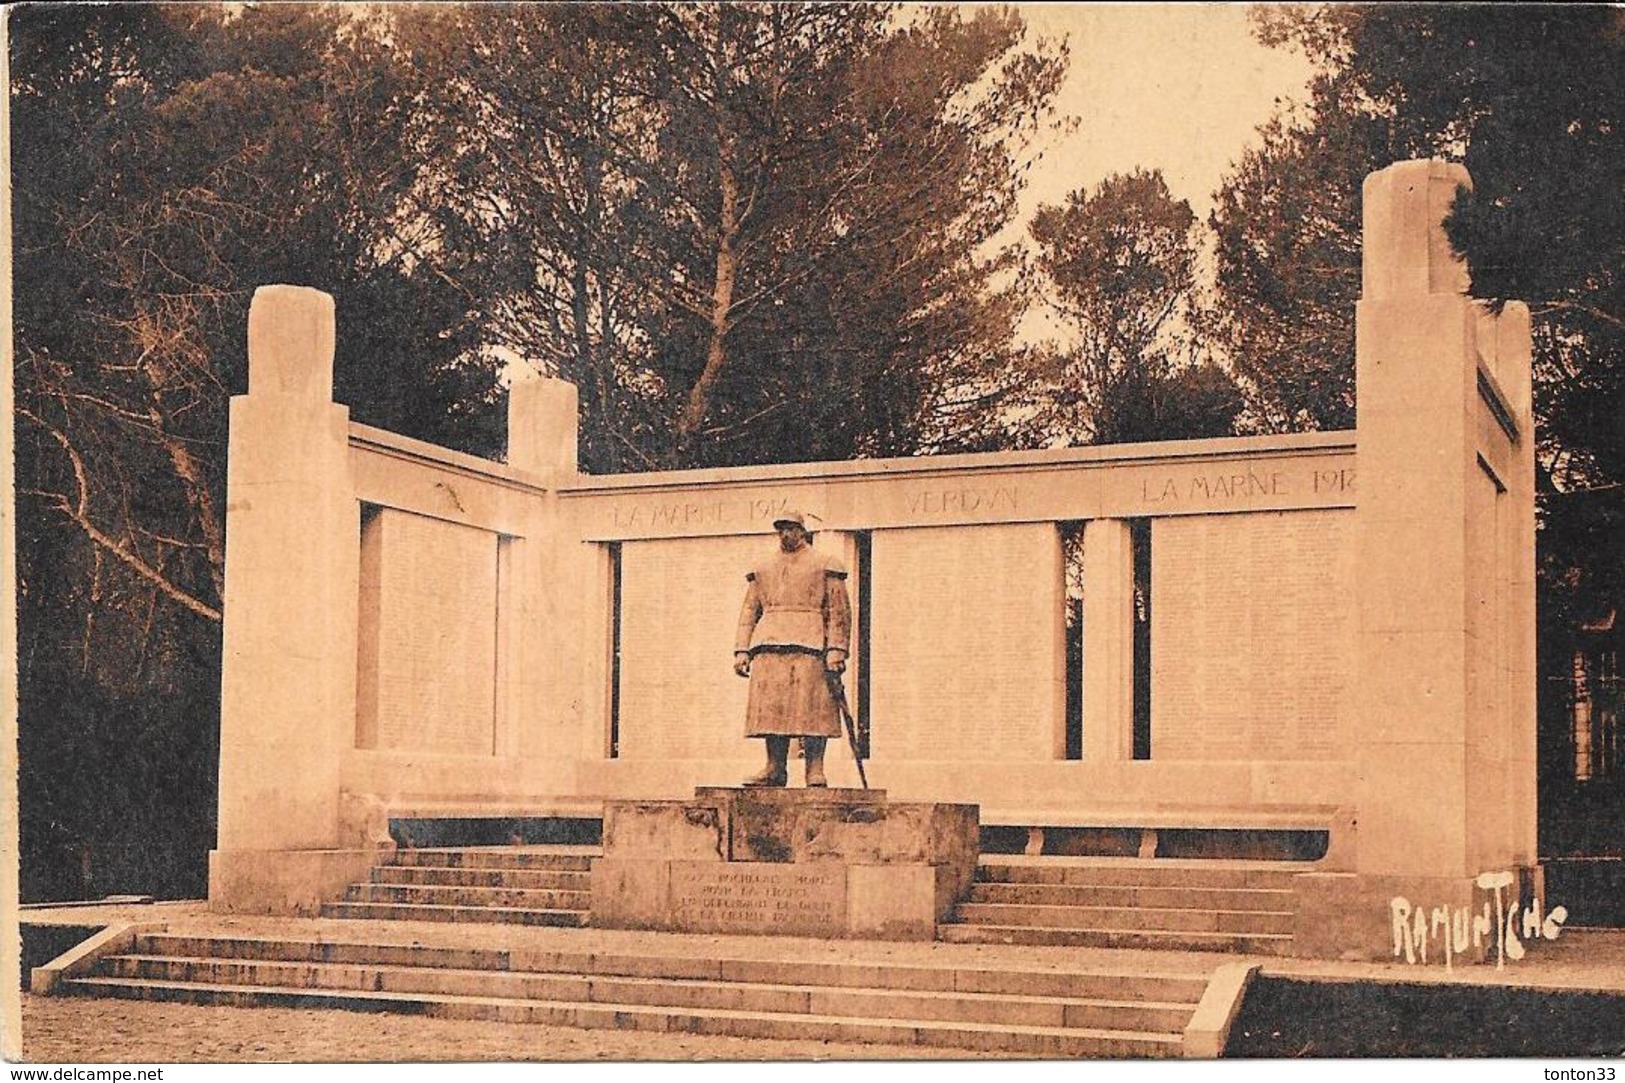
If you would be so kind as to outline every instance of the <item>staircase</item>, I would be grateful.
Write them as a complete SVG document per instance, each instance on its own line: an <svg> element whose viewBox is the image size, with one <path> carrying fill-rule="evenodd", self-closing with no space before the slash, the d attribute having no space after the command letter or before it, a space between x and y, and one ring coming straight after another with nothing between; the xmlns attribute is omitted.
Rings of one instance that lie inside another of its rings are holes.
<svg viewBox="0 0 1625 1083"><path fill-rule="evenodd" d="M1297 862L1045 857L983 855L970 895L939 930L938 938L947 942L1242 952L1279 955L1289 953L1296 906L1293 878L1313 866ZM590 924L589 866L597 848L554 845L401 850L371 870L368 882L351 885L343 900L324 905L321 916L338 918L496 923L581 927Z"/></svg>
<svg viewBox="0 0 1625 1083"><path fill-rule="evenodd" d="M1046 970L889 962L878 956L842 961L802 961L673 954L656 938L635 952L434 946L422 943L333 942L311 934L262 937L152 933L135 935L126 951L102 957L87 975L64 981L64 993L213 1004L411 1012L453 1018L815 1041L874 1043L1044 1057L1142 1058L1180 1056L1183 1034L1208 983L1202 974Z"/></svg>
<svg viewBox="0 0 1625 1083"><path fill-rule="evenodd" d="M598 848L554 845L399 850L385 863L372 868L368 882L350 885L343 900L322 906L323 917L387 920L478 922L579 927L588 924L590 860Z"/></svg>
<svg viewBox="0 0 1625 1083"><path fill-rule="evenodd" d="M950 942L1219 951L1281 955L1290 951L1296 906L1293 877L1314 866L1298 862L996 856L983 855L969 898L957 907L950 923L939 927L939 939Z"/></svg>

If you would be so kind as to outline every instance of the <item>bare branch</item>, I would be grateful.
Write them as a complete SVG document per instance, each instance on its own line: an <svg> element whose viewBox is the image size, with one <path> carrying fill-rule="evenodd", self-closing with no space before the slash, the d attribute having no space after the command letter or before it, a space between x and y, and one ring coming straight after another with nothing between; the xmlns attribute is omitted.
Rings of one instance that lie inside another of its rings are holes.
<svg viewBox="0 0 1625 1083"><path fill-rule="evenodd" d="M1568 311L1581 313L1598 321L1609 325L1621 331L1625 331L1625 319L1592 305L1577 302L1557 300L1548 300L1532 310L1537 315L1558 311Z"/></svg>
<svg viewBox="0 0 1625 1083"><path fill-rule="evenodd" d="M221 612L171 582L159 571L133 551L127 543L106 533L93 522L89 509L89 479L83 459L65 434L32 411L18 406L17 414L32 421L55 440L67 456L75 478L77 493L73 499L61 494L53 494L60 510L101 550L115 557L182 607L215 622L221 621Z"/></svg>

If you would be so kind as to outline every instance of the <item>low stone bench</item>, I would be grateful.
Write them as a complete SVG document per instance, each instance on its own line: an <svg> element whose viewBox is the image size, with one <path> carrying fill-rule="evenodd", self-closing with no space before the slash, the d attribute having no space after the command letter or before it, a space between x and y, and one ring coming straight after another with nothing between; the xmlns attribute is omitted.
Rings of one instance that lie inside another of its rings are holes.
<svg viewBox="0 0 1625 1083"><path fill-rule="evenodd" d="M1030 856L1042 855L1048 830L1113 829L1139 832L1138 858L1159 857L1160 831L1236 831L1325 832L1328 837L1327 851L1316 863L1325 870L1352 869L1355 822L1351 807L1332 805L1285 805L1240 807L1159 805L1146 807L1127 806L1048 809L983 807L981 814L981 826L1025 828L1029 835L1024 853Z"/></svg>
<svg viewBox="0 0 1625 1083"><path fill-rule="evenodd" d="M540 799L538 800L494 802L416 801L384 802L382 807L391 819L602 819L604 804L602 799Z"/></svg>
<svg viewBox="0 0 1625 1083"><path fill-rule="evenodd" d="M415 799L383 799L346 793L341 796L343 812L342 821L355 846L390 849L396 845L391 829L396 821L603 820L603 799L583 798L551 798L495 801Z"/></svg>

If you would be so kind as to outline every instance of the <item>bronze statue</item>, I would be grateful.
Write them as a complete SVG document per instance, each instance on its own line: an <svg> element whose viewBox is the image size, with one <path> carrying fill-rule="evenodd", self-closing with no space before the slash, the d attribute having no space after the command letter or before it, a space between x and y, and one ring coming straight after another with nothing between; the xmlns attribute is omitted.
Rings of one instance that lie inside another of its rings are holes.
<svg viewBox="0 0 1625 1083"><path fill-rule="evenodd" d="M763 772L743 782L746 786L779 787L787 785L790 738L802 737L807 787L827 787L823 761L827 739L842 734L840 714L826 673L843 673L849 653L851 617L844 565L837 558L814 551L804 514L787 510L774 521L780 550L746 575L748 586L737 629L734 672L750 679L746 725L747 736L765 738L768 763Z"/></svg>

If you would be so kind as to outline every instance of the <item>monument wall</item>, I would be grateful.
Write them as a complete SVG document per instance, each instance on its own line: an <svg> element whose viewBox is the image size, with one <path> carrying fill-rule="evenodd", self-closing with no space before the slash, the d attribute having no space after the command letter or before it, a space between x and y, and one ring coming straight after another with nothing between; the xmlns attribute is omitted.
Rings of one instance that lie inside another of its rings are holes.
<svg viewBox="0 0 1625 1083"><path fill-rule="evenodd" d="M1152 531L1151 730L1153 760L1339 760L1351 755L1353 622L1347 601L1354 595L1352 513L1331 511L1156 519Z"/></svg>
<svg viewBox="0 0 1625 1083"><path fill-rule="evenodd" d="M1365 191L1365 292L1358 309L1359 431L598 477L577 472L574 388L527 378L511 389L509 463L494 464L352 423L331 398L332 300L310 289L262 288L250 313L250 392L232 401L219 843L210 894L221 906L264 906L266 878L285 874L277 906L323 897L365 863L389 815L591 815L608 798L682 798L699 785L731 784L759 765L760 745L743 737L744 684L730 670L744 571L773 550L772 519L789 506L821 516L820 546L838 548L871 602L846 688L873 736L872 780L900 800L977 802L984 822L1055 823L1180 811L1200 821L1311 805L1339 809L1358 822L1358 889L1452 892L1482 870L1534 863L1533 445L1527 311L1511 304L1498 317L1464 295L1466 272L1439 227L1462 170L1416 161L1372 175ZM1083 524L1082 758L1067 759L1061 524ZM1149 656L1137 660L1135 540L1151 539ZM1135 663L1150 662L1150 757L1135 758ZM849 756L836 748L828 761L833 785L855 784Z"/></svg>
<svg viewBox="0 0 1625 1083"><path fill-rule="evenodd" d="M726 724L744 717L746 683L731 672L734 636L745 583L744 572L765 548L757 537L671 539L626 543L621 554L620 671L618 714L618 753L625 759L657 761L724 758L737 751L744 726Z"/></svg>
<svg viewBox="0 0 1625 1083"><path fill-rule="evenodd" d="M1337 528L1354 502L1352 443L1347 433L1297 435L977 456L709 470L580 479L559 491L561 514L587 548L620 551L619 672L586 659L584 705L606 684L612 690L581 719L603 748L614 725L620 754L580 761L575 779L582 793L655 798L737 780L756 767L760 748L742 737L744 688L727 672L743 571L772 551L771 517L788 506L815 509L825 522L817 545L838 544L853 575L848 588L856 607L860 571L870 583L868 723L874 776L902 798L984 802L1010 813L1076 814L1083 807L1121 812L1137 803L1336 803L1348 797L1352 775L1316 738L1336 724L1326 692L1296 694L1266 721L1271 740L1262 746L1193 744L1212 714L1204 702L1168 721L1177 754L1131 760L1131 687L1113 696L1096 676L1084 676L1084 758L1066 760L1062 524L1085 521L1086 608L1109 596L1131 600L1133 563L1124 532L1130 519L1189 523L1209 545L1271 564L1269 573L1300 585L1272 609L1312 647L1332 580L1342 573L1326 560L1349 549ZM1177 616L1178 591L1164 612L1162 632L1187 650L1248 659L1261 650L1277 653L1288 633L1246 633L1203 614L1200 595ZM1121 678L1132 675L1132 623L1112 623L1098 612L1086 617L1085 654L1113 658ZM1316 661L1325 688L1347 688L1349 657L1333 653ZM837 783L857 783L849 756L839 747L828 762ZM1164 667L1177 693L1187 660L1170 656ZM1251 541L1263 521L1284 524L1260 543ZM860 710L855 660L847 685L854 708ZM867 566L860 568L856 537L867 539ZM1255 581L1258 567L1227 571ZM1171 564L1164 587L1183 578Z"/></svg>
<svg viewBox="0 0 1625 1083"><path fill-rule="evenodd" d="M347 740L340 761L341 808L333 830L341 845L375 834L384 809L401 814L432 814L473 803L492 809L516 809L537 794L569 794L577 728L562 726L561 690L574 699L579 676L572 665L568 685L559 672L561 657L581 637L579 609L561 608L555 524L546 483L559 465L547 462L547 442L527 442L523 425L515 425L506 466L365 426L350 425L346 479L358 513L355 577L334 586L358 599L353 738ZM514 389L531 411L552 417L555 427L573 424L573 388Z"/></svg>
<svg viewBox="0 0 1625 1083"><path fill-rule="evenodd" d="M363 517L361 539L356 748L475 755L495 755L499 534L391 509L378 509ZM459 590L445 590L446 580L457 583Z"/></svg>
<svg viewBox="0 0 1625 1083"><path fill-rule="evenodd" d="M1053 524L1014 524L875 531L872 543L872 668L883 677L874 682L869 723L876 764L949 761L969 764L1055 760L1063 750L1062 709L1064 700L1062 571L1059 533Z"/></svg>

